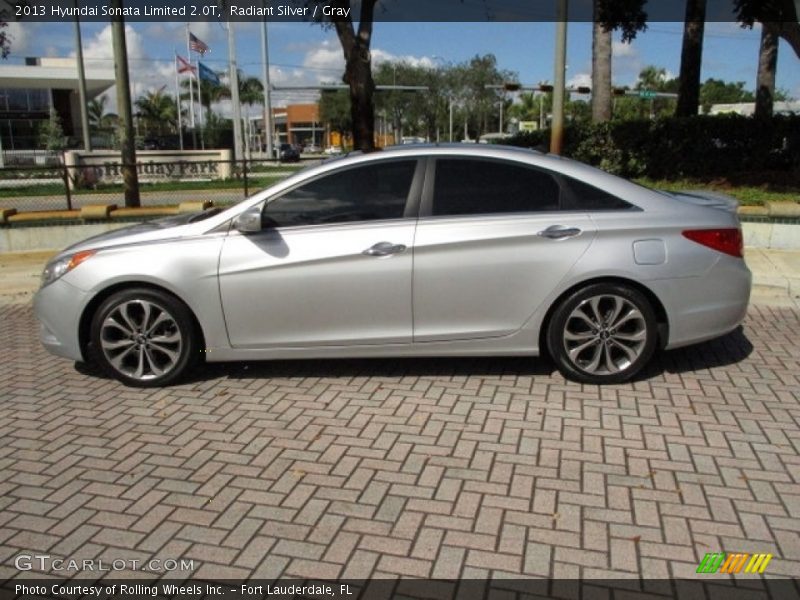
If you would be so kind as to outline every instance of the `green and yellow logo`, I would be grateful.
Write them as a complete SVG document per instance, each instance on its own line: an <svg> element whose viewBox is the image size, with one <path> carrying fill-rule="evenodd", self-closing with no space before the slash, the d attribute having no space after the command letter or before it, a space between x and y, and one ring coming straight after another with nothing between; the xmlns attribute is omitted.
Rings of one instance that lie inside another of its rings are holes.
<svg viewBox="0 0 800 600"><path fill-rule="evenodd" d="M696 572L702 574L713 574L717 573L730 574L736 574L742 572L747 573L760 574L764 572L773 555L766 554L730 553L721 552L717 553L707 553L697 568Z"/></svg>

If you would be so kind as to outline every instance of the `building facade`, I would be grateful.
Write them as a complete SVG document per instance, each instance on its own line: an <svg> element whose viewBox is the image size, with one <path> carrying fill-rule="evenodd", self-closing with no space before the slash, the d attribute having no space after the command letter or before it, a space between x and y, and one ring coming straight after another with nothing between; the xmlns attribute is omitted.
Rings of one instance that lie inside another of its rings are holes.
<svg viewBox="0 0 800 600"><path fill-rule="evenodd" d="M69 145L81 145L81 115L78 90L79 86L76 60L67 58L26 58L23 65L0 65L0 140L3 150L34 150L40 146L38 133L41 123L49 119L51 108L58 116ZM87 100L96 97L110 88L115 82L113 70L86 69Z"/></svg>

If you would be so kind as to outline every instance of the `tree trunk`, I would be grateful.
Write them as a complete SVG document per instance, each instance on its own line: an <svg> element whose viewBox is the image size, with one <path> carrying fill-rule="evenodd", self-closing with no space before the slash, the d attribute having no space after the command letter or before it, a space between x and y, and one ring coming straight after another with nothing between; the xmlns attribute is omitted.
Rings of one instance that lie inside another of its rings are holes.
<svg viewBox="0 0 800 600"><path fill-rule="evenodd" d="M599 22L595 21L593 25L592 52L592 86L591 109L593 122L601 122L611 120L612 114L612 31L607 29Z"/></svg>
<svg viewBox="0 0 800 600"><path fill-rule="evenodd" d="M119 116L119 128L125 207L140 207L140 200L133 123L127 53L124 21L122 17L114 17L111 23L118 110ZM113 0L112 6L121 10L122 0Z"/></svg>
<svg viewBox="0 0 800 600"><path fill-rule="evenodd" d="M375 86L371 71L371 62L369 58L369 51L359 50L358 44L347 60L345 77L345 81L350 87L351 112L354 148L363 152L371 152L375 150L374 133L374 110L373 97Z"/></svg>
<svg viewBox="0 0 800 600"><path fill-rule="evenodd" d="M778 55L778 35L772 24L764 23L762 29L757 78L755 112L756 118L767 119L772 116L775 91L777 61Z"/></svg>
<svg viewBox="0 0 800 600"><path fill-rule="evenodd" d="M706 0L687 0L682 49L678 96L676 111L676 116L683 117L693 116L697 114L699 105L704 25L706 9Z"/></svg>
<svg viewBox="0 0 800 600"><path fill-rule="evenodd" d="M343 20L335 20L334 25L343 50L346 66L343 80L349 86L351 107L352 129L354 144L354 149L369 152L375 151L374 126L374 108L373 97L375 86L372 75L370 49L374 11L376 0L362 0L358 31L354 31L353 22L349 17ZM339 0L340 7L348 7L351 0Z"/></svg>

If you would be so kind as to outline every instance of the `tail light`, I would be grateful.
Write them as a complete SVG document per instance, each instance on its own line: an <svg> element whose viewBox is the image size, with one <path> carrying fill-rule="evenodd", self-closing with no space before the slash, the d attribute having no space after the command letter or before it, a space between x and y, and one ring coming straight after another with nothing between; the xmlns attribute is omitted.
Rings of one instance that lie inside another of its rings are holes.
<svg viewBox="0 0 800 600"><path fill-rule="evenodd" d="M722 229L708 229L686 230L681 234L688 239L705 246L723 253L739 258L743 258L743 238L740 228L724 228Z"/></svg>

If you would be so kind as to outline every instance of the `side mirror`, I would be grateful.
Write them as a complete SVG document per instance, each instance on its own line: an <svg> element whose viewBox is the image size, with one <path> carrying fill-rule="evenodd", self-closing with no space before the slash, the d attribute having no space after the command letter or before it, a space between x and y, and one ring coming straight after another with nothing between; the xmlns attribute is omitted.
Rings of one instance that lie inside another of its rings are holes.
<svg viewBox="0 0 800 600"><path fill-rule="evenodd" d="M262 231L262 215L261 204L250 208L236 217L233 224L234 228L241 233L245 234L256 233Z"/></svg>

